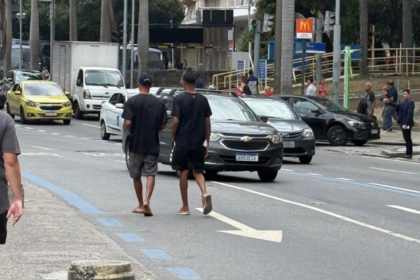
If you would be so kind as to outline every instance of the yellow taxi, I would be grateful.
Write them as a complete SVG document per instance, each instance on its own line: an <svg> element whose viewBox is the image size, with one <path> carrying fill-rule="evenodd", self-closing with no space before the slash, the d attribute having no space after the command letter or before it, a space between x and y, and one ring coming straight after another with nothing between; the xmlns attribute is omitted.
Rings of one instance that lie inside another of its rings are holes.
<svg viewBox="0 0 420 280"><path fill-rule="evenodd" d="M15 115L20 116L22 125L31 120L62 120L66 126L71 123L72 113L72 105L68 98L59 85L53 82L47 81L23 81L15 84L8 93L6 102L7 108L7 112L13 119Z"/></svg>

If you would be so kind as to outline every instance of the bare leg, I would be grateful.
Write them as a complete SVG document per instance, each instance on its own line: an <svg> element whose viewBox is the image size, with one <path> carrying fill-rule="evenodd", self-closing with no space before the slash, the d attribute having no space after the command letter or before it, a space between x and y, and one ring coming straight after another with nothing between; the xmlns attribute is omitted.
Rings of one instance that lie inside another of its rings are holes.
<svg viewBox="0 0 420 280"><path fill-rule="evenodd" d="M180 208L180 212L189 212L188 197L188 170L184 171L181 171L180 174L180 188L183 205L181 209Z"/></svg>
<svg viewBox="0 0 420 280"><path fill-rule="evenodd" d="M147 188L146 195L146 200L144 201L144 205L150 205L151 198L154 190L155 184L155 176L149 176L147 177L147 181L146 190Z"/></svg>
<svg viewBox="0 0 420 280"><path fill-rule="evenodd" d="M134 209L137 212L143 209L143 199L142 188L142 184L141 177L137 178L139 179L134 179L134 185L136 194L138 201L138 207Z"/></svg>
<svg viewBox="0 0 420 280"><path fill-rule="evenodd" d="M199 187L202 194L202 198L203 208L205 203L205 202L204 198L207 193L206 190L206 185L204 175L202 173L198 173L194 171L194 173L193 174Z"/></svg>

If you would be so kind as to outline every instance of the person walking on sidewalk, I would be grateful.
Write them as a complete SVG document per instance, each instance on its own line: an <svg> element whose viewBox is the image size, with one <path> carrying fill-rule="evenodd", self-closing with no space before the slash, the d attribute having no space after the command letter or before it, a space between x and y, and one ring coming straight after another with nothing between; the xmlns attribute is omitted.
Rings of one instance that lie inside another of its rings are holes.
<svg viewBox="0 0 420 280"><path fill-rule="evenodd" d="M360 101L358 105L357 112L361 114L368 115L374 115L374 110L376 106L376 102L375 95L372 90L372 85L369 81L365 85L366 94Z"/></svg>
<svg viewBox="0 0 420 280"><path fill-rule="evenodd" d="M391 102L390 99L386 99L383 101L393 107L395 107L398 112L399 117L398 121L401 127L404 139L406 143L406 158L411 159L413 152L413 145L411 137L411 131L413 127L414 123L414 117L415 103L412 99L410 90L406 89L408 90L404 90L403 99L404 97L404 102L401 103Z"/></svg>
<svg viewBox="0 0 420 280"><path fill-rule="evenodd" d="M22 185L20 167L18 159L18 155L20 154L20 149L16 133L13 119L5 113L0 111L0 151L1 155L0 160L0 244L5 244L7 236L7 222L10 217L13 216L13 225L19 221L23 212L23 200L21 188ZM9 207L8 190L8 182L9 182L13 195L13 202Z"/></svg>
<svg viewBox="0 0 420 280"><path fill-rule="evenodd" d="M247 79L247 84L252 94L255 95L259 94L259 84L258 77L257 79L254 75L254 72L251 68L248 73L249 75ZM247 94L245 91L244 89L245 94Z"/></svg>
<svg viewBox="0 0 420 280"><path fill-rule="evenodd" d="M129 170L130 176L134 181L135 190L138 201L138 206L132 210L133 213L142 214L146 216L153 216L150 206L151 197L155 186L155 177L158 171L158 160L160 151L159 132L166 127L167 119L166 107L161 100L149 94L152 83L152 77L147 74L141 74L139 78L138 83L140 94L130 98L125 105L122 116L125 120L125 125L131 134L131 140L129 146ZM146 199L143 201L142 183L141 176L147 177L146 194Z"/></svg>
<svg viewBox="0 0 420 280"><path fill-rule="evenodd" d="M395 107L391 106L385 106L383 114L383 124L384 122L383 129L384 131L391 132L393 123L392 122L392 118L394 118L394 120L398 122L398 115ZM387 90L387 94L386 96L389 101L397 103L398 101L398 93L395 87L394 88L394 83L391 79L387 84L388 89Z"/></svg>
<svg viewBox="0 0 420 280"><path fill-rule="evenodd" d="M309 78L308 80L307 78L307 83L306 96L317 96L317 89L315 85L313 83L313 79Z"/></svg>
<svg viewBox="0 0 420 280"><path fill-rule="evenodd" d="M321 80L319 82L318 89L317 93L318 97L325 98L327 97L327 88L325 84L325 78L321 78Z"/></svg>
<svg viewBox="0 0 420 280"><path fill-rule="evenodd" d="M212 114L207 98L197 92L195 87L197 76L196 72L186 72L183 77L183 86L185 91L174 98L172 114L174 118L172 124L172 136L173 140L172 161L172 168L180 173L180 188L183 204L177 213L183 215L189 215L190 211L188 201L188 182L189 164L191 164L194 176L202 194L202 199L203 213L206 215L212 211L212 203L211 196L207 194L205 179L203 175L204 163L205 159L208 155L209 141L211 129L210 117Z"/></svg>

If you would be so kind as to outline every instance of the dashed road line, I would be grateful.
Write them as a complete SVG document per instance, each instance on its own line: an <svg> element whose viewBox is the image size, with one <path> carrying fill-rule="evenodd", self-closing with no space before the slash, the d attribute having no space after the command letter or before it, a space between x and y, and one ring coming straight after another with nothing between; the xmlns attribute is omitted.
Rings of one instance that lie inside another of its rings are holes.
<svg viewBox="0 0 420 280"><path fill-rule="evenodd" d="M168 254L162 250L158 249L141 249L141 252L147 256L152 259L163 260L169 260L173 258Z"/></svg>
<svg viewBox="0 0 420 280"><path fill-rule="evenodd" d="M189 268L185 267L175 267L173 268L167 268L168 271L172 274L179 279L191 280L202 279L200 275L193 270Z"/></svg>
<svg viewBox="0 0 420 280"><path fill-rule="evenodd" d="M395 173L399 173L411 175L415 175L419 174L417 173L402 171L387 169L372 167L370 167L370 169L382 171L392 172Z"/></svg>
<svg viewBox="0 0 420 280"><path fill-rule="evenodd" d="M52 151L56 151L53 149L44 147L36 146L31 146L34 148L45 150Z"/></svg>
<svg viewBox="0 0 420 280"><path fill-rule="evenodd" d="M282 168L281 170L287 172L294 172L294 170L286 169Z"/></svg>
<svg viewBox="0 0 420 280"><path fill-rule="evenodd" d="M105 226L110 227L123 227L122 223L115 219L109 218L99 218L98 221Z"/></svg>
<svg viewBox="0 0 420 280"><path fill-rule="evenodd" d="M143 238L138 235L134 233L118 233L117 235L123 240L126 242L132 243L139 242L143 242L144 240Z"/></svg>
<svg viewBox="0 0 420 280"><path fill-rule="evenodd" d="M45 130L37 130L38 132L42 132L42 133L47 131Z"/></svg>
<svg viewBox="0 0 420 280"><path fill-rule="evenodd" d="M387 207L392 207L390 208L398 209L403 211L412 213L420 215L420 211L404 207L395 205L387 205Z"/></svg>
<svg viewBox="0 0 420 280"><path fill-rule="evenodd" d="M336 178L337 180L348 181L355 181L353 179L343 178Z"/></svg>
<svg viewBox="0 0 420 280"><path fill-rule="evenodd" d="M415 193L420 194L420 191L418 191L410 189L403 188L397 187L386 185L374 183L370 183L370 185L372 185L382 187L398 190L401 190L407 192Z"/></svg>
<svg viewBox="0 0 420 280"><path fill-rule="evenodd" d="M34 130L34 128L30 127L23 127L26 129L30 130Z"/></svg>
<svg viewBox="0 0 420 280"><path fill-rule="evenodd" d="M92 127L100 129L100 127L95 125L85 124L86 123L82 124L82 125L90 127Z"/></svg>
<svg viewBox="0 0 420 280"><path fill-rule="evenodd" d="M321 174L313 173L306 173L306 174L314 176L323 176Z"/></svg>

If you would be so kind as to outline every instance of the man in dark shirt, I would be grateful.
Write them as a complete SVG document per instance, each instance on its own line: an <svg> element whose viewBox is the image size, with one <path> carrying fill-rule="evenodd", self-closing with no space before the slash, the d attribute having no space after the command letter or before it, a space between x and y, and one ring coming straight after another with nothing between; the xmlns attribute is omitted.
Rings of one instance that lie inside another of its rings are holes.
<svg viewBox="0 0 420 280"><path fill-rule="evenodd" d="M367 115L374 115L374 111L376 104L375 95L372 90L372 84L369 82L368 81L365 85L366 94L364 98L363 97L362 102L366 102L366 109L363 113Z"/></svg>
<svg viewBox="0 0 420 280"><path fill-rule="evenodd" d="M203 173L205 157L208 155L208 148L211 129L210 117L212 114L207 98L197 92L195 88L197 74L193 71L184 72L182 84L186 92L174 97L172 114L174 118L172 124L172 135L174 141L172 155L172 168L180 172L180 187L183 204L182 208L178 210L178 214L189 215L190 213L188 202L188 192L187 194L188 182L189 164L191 164L194 176L201 190L202 196L203 213L206 215L212 211L212 205L211 196L207 194L205 180Z"/></svg>
<svg viewBox="0 0 420 280"><path fill-rule="evenodd" d="M167 117L166 109L164 103L156 97L149 94L152 83L152 79L150 75L146 74L141 74L138 81L140 94L130 98L125 105L122 117L125 119L125 125L131 134L129 149L129 173L134 182L135 189L139 205L131 212L143 214L146 216L153 216L150 206L150 202L155 184L155 176L158 170L158 161L160 150L159 135L159 131L166 127ZM142 185L141 176L147 176L146 196L146 200L143 201Z"/></svg>
<svg viewBox="0 0 420 280"><path fill-rule="evenodd" d="M254 75L254 73L252 69L250 70L249 71L249 77L247 79L247 84L249 87L253 95L258 94L259 94L259 90L258 89L259 85L259 81L258 80Z"/></svg>
<svg viewBox="0 0 420 280"><path fill-rule="evenodd" d="M394 120L398 121L398 115L395 107L391 106L385 106L383 116L384 120L383 130L391 133L393 124L392 122L392 118L394 118ZM391 102L398 102L398 92L394 86L394 83L391 79L387 84L388 88L386 96L390 103Z"/></svg>
<svg viewBox="0 0 420 280"><path fill-rule="evenodd" d="M21 185L21 176L20 167L18 159L18 155L20 154L20 149L16 134L13 118L3 112L0 112L0 192L0 244L5 244L7 235L7 221L13 214L13 224L17 223L21 217L23 211L23 207ZM12 190L13 196L13 202L9 207L8 190L8 181Z"/></svg>

